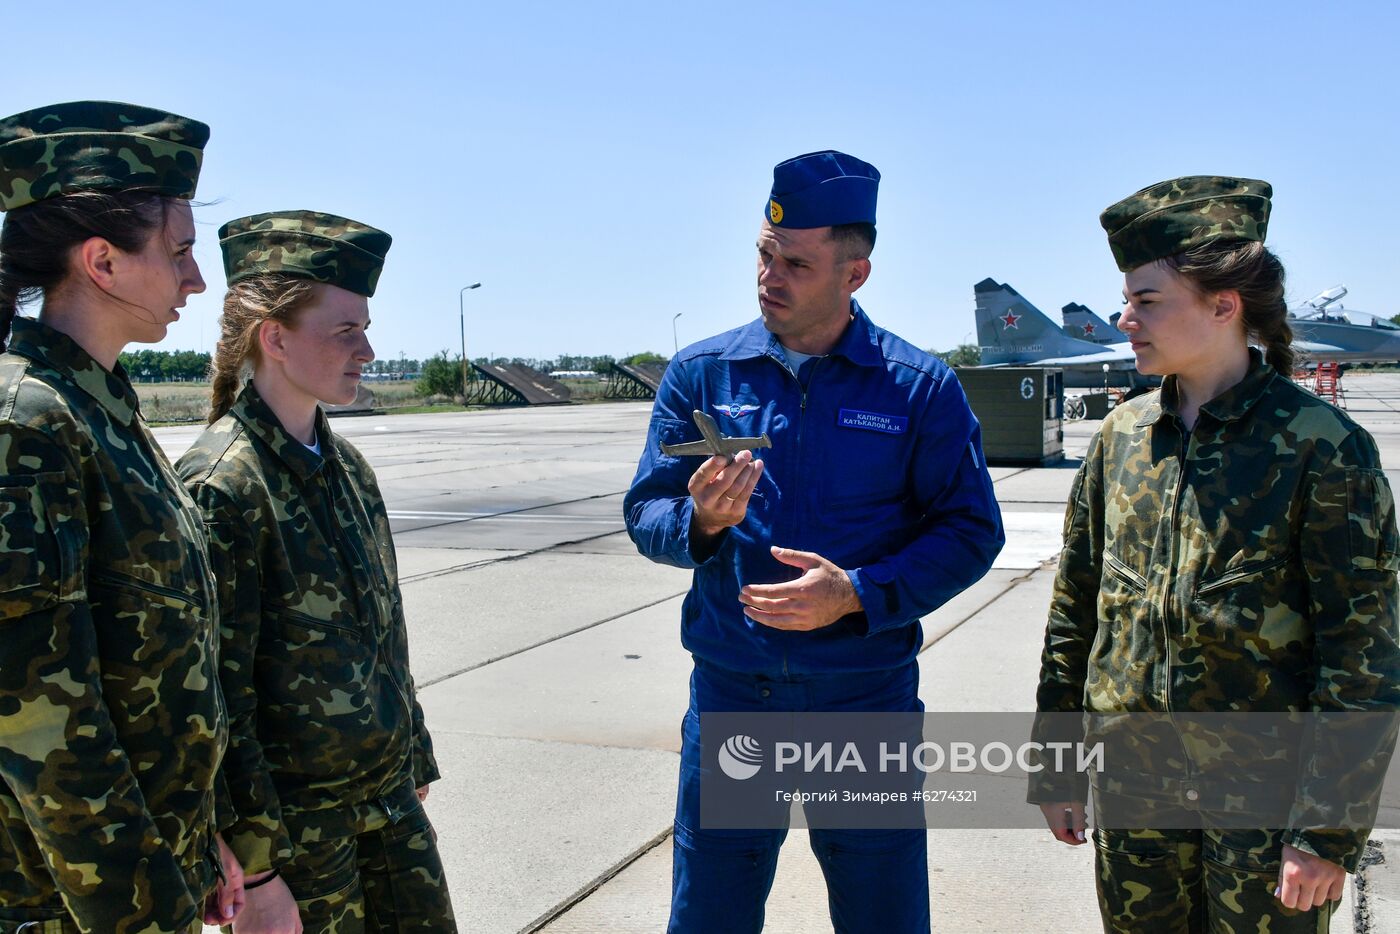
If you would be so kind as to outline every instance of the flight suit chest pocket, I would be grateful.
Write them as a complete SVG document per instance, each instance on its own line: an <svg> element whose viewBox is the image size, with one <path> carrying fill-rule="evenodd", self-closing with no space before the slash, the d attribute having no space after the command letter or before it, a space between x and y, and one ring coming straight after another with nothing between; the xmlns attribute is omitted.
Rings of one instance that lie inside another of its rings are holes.
<svg viewBox="0 0 1400 934"><path fill-rule="evenodd" d="M66 475L61 472L0 476L0 553L5 557L0 563L0 619L22 616L83 595L81 567L81 543L61 514L66 494Z"/></svg>
<svg viewBox="0 0 1400 934"><path fill-rule="evenodd" d="M912 430L908 416L879 412L840 408L833 416L834 421L823 440L822 449L825 469L820 479L828 485L826 500L833 503L852 505L890 503L903 499L908 492L909 448Z"/></svg>
<svg viewBox="0 0 1400 934"><path fill-rule="evenodd" d="M1347 471L1348 526L1348 539L1351 563L1354 568L1361 570L1383 569L1393 572L1400 568L1400 543L1397 539L1397 528L1393 493L1383 471L1371 468L1354 468Z"/></svg>
<svg viewBox="0 0 1400 934"><path fill-rule="evenodd" d="M269 715L269 723L303 722L308 710L313 711L304 725L311 727L346 703L356 708L363 708L376 662L376 644L361 634L359 623L348 615L329 620L305 611L306 607L271 606L265 603L255 666L258 672L260 702ZM290 742L293 747L304 746L307 738L299 732ZM292 756L309 761L315 757L305 752L293 752Z"/></svg>
<svg viewBox="0 0 1400 934"><path fill-rule="evenodd" d="M265 612L269 619L283 629L289 629L292 641L297 642L306 640L308 634L324 631L334 633L336 638L359 638L360 625L354 614L347 608L339 607L326 612L311 612L314 608L306 605L294 606L265 602Z"/></svg>
<svg viewBox="0 0 1400 934"><path fill-rule="evenodd" d="M1147 582L1144 576L1131 568L1123 561L1110 552L1105 551L1103 555L1104 568L1109 578L1116 581L1133 593L1140 595L1145 594L1147 587ZM1103 588L1108 589L1109 584L1106 580Z"/></svg>
<svg viewBox="0 0 1400 934"><path fill-rule="evenodd" d="M1266 576L1285 566L1288 561L1288 554L1267 555L1252 557L1247 560L1233 562L1216 575L1205 577L1199 582L1196 592L1196 597L1205 597L1217 592L1244 585L1250 585L1256 588L1269 589L1264 586Z"/></svg>
<svg viewBox="0 0 1400 934"><path fill-rule="evenodd" d="M305 641L308 631L358 635L361 627L357 588L373 588L374 582L354 552L356 548L372 549L378 546L372 541L352 545L340 532L341 520L333 510L328 491L317 489L297 501L279 527L280 536L271 549L261 553L260 570L262 588L261 605L265 618L288 632L293 643Z"/></svg>

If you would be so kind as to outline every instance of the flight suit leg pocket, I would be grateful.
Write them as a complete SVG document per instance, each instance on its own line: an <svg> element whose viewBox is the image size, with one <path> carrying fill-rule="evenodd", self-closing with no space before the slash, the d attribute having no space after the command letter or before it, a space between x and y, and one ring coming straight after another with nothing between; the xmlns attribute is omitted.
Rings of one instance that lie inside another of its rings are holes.
<svg viewBox="0 0 1400 934"><path fill-rule="evenodd" d="M1308 911L1287 908L1274 895L1281 865L1282 843L1278 831L1258 830L1207 831L1203 859L1206 893L1210 903L1211 920L1218 930L1267 930L1276 934L1299 934L1326 931L1332 905Z"/></svg>
<svg viewBox="0 0 1400 934"><path fill-rule="evenodd" d="M1192 865L1183 861L1183 848L1174 834L1148 830L1113 830L1097 829L1094 833L1097 889L1105 931L1126 934L1147 931L1188 934L1194 912L1190 891Z"/></svg>
<svg viewBox="0 0 1400 934"><path fill-rule="evenodd" d="M290 863L282 866L282 876L296 900L301 919L307 931L330 932L337 934L362 934L367 929L362 882L357 866L358 854L355 837L334 839L303 845Z"/></svg>

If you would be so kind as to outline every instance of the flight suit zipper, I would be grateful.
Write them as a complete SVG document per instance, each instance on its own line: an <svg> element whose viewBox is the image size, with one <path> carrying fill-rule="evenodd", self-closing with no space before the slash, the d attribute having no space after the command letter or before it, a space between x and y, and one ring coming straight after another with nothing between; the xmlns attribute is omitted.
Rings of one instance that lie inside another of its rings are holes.
<svg viewBox="0 0 1400 934"><path fill-rule="evenodd" d="M1189 440L1179 433L1177 476L1173 492L1167 531L1168 537L1167 562L1165 569L1159 608L1164 638L1165 674L1162 697L1164 710L1170 714L1172 710L1171 697L1172 673L1172 651L1170 601L1177 559L1177 524L1179 520L1179 501L1184 489L1185 473L1185 463Z"/></svg>
<svg viewBox="0 0 1400 934"><path fill-rule="evenodd" d="M91 579L97 583L120 589L141 591L153 596L157 596L196 610L206 611L210 608L197 596L178 589L153 583L142 578L109 570L103 569L90 572Z"/></svg>
<svg viewBox="0 0 1400 934"><path fill-rule="evenodd" d="M804 487L800 480L805 422L809 390L817 371L825 357L816 357L808 377L808 382L805 386L798 376L785 361L772 354L768 354L799 388L799 413L795 448L796 452L793 461L792 494L797 503L796 511L800 513L806 503L798 499ZM784 678L789 676L788 654L784 650L782 660L782 671ZM804 543L795 541L784 547L801 548ZM799 524L794 521L793 525L794 533Z"/></svg>
<svg viewBox="0 0 1400 934"><path fill-rule="evenodd" d="M326 505L336 538L360 566L371 583L372 593L366 594L357 589L358 603L366 610L372 609L375 623L368 627L370 636L375 640L376 656L403 707L408 727L410 757L413 744L413 704L406 687L397 677L386 647L391 636L392 610L387 576L380 562L372 559L369 553L370 547L378 549L378 544L372 541L367 544L363 538L352 538L335 518L336 493L344 497L346 506L352 513L356 526L372 536L374 525L343 464L335 464L336 475L334 484L323 476L323 490L326 494Z"/></svg>
<svg viewBox="0 0 1400 934"><path fill-rule="evenodd" d="M1182 752L1182 759L1186 766L1188 780L1194 776L1193 764L1175 720L1171 694L1173 681L1172 664L1173 656L1170 607L1178 560L1178 539L1177 528L1180 511L1180 500L1184 490L1190 451L1191 433L1183 432L1184 424L1177 419L1177 428L1180 440L1178 448L1178 470L1169 519L1168 536L1169 541L1168 560L1162 584L1162 595L1160 607L1164 640L1165 678L1163 693L1163 704Z"/></svg>
<svg viewBox="0 0 1400 934"><path fill-rule="evenodd" d="M799 420L797 438L797 453L796 464L797 472L800 473L803 465L803 453L806 430L805 424L809 392L815 380L815 375L826 357L816 357L810 372L805 386L796 374L792 375L800 387ZM799 491L804 491L808 488L799 476L796 486ZM809 544L805 540L795 543L793 547L805 550ZM805 515L808 503L803 497L800 501L800 507Z"/></svg>

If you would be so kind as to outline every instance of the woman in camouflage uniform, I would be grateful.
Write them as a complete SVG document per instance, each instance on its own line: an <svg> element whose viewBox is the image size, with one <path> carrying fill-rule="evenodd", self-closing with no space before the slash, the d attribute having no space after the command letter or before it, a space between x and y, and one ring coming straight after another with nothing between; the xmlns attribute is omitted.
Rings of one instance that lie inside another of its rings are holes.
<svg viewBox="0 0 1400 934"><path fill-rule="evenodd" d="M1125 280L1125 310L1117 325L1131 340L1139 372L1165 376L1162 389L1118 406L1096 434L1074 484L1042 661L1038 710L1129 714L1173 716L1221 712L1393 712L1400 704L1400 664L1396 628L1397 539L1393 500L1372 437L1342 412L1295 386L1281 263L1264 245L1271 187L1258 180L1196 176L1158 183L1110 207L1100 217ZM1290 748L1263 750L1289 762L1302 786L1285 785L1283 830L1232 829L1206 818L1204 830L1119 830L1100 826L1094 831L1101 913L1108 931L1325 931L1348 872L1356 870L1368 833L1309 821L1310 782L1332 782L1386 760L1392 735L1386 726L1370 752L1342 769L1309 771L1308 753ZM1084 788L1033 777L1031 793L1057 838L1071 844L1084 843ZM1153 775L1185 811L1206 806L1194 750L1181 773ZM1094 790L1103 811L1103 780Z"/></svg>
<svg viewBox="0 0 1400 934"><path fill-rule="evenodd" d="M8 212L0 236L0 341L9 340L0 362L0 831L0 932L200 931L199 911L220 872L213 789L226 737L226 717L216 679L215 605L200 516L141 418L136 394L116 357L128 342L159 342L189 295L205 289L191 251L194 235L190 205L209 128L187 118L127 104L76 101L0 119L0 208ZM230 877L222 906L234 910L241 878L236 865L225 860ZM18 302L40 299L38 319L15 317ZM230 918L210 903L207 921Z"/></svg>
<svg viewBox="0 0 1400 934"><path fill-rule="evenodd" d="M333 433L317 401L344 405L355 399L362 369L374 356L366 336L369 306L391 238L380 230L332 215L297 210L239 218L219 230L228 281L213 378L211 424L177 466L204 515L221 592L222 632L221 677L229 704L231 739L224 772L237 818L228 839L249 873L248 904L236 932L448 932L456 929L434 835L421 803L438 772L409 671L406 632L388 519L371 466L350 443ZM239 391L244 368L252 368L252 380Z"/></svg>

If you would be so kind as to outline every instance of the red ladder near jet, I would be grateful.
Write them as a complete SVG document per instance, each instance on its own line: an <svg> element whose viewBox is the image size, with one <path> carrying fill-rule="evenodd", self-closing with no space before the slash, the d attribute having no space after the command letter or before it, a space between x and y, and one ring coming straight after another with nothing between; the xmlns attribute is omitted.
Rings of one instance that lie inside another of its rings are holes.
<svg viewBox="0 0 1400 934"><path fill-rule="evenodd" d="M1339 387L1340 373L1339 363L1335 362L1318 363L1314 376L1312 389L1315 394L1341 408L1346 409L1345 396Z"/></svg>

